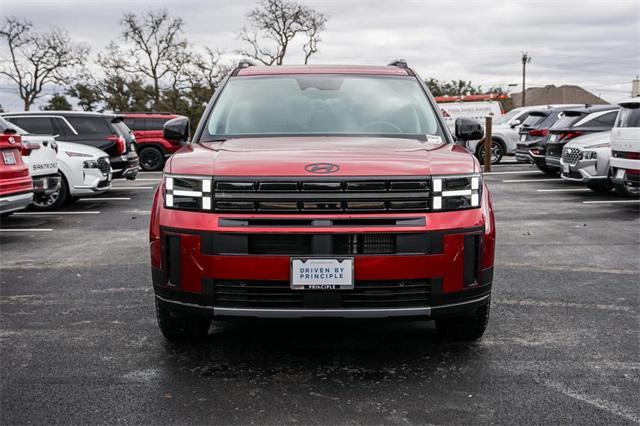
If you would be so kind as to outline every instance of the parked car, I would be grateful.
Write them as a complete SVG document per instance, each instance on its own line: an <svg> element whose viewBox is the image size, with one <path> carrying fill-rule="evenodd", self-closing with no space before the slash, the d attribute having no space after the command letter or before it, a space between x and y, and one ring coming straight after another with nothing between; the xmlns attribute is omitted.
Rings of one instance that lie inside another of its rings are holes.
<svg viewBox="0 0 640 426"><path fill-rule="evenodd" d="M500 163L504 155L513 155L516 153L517 145L520 139L520 129L532 112L542 109L549 109L554 107L554 105L546 106L526 106L513 109L504 115L496 118L493 122L492 131L492 164ZM469 141L467 146L471 151L475 153L481 163L483 163L484 157L484 144L479 141ZM571 105L575 107L580 105Z"/></svg>
<svg viewBox="0 0 640 426"><path fill-rule="evenodd" d="M16 125L0 118L7 126L12 128L23 137L23 144L26 137L31 142L29 147L33 149L33 141L38 141L42 143L55 144L54 159L47 159L48 164L53 162L56 166L58 185L49 184L48 188L53 190L41 193L35 192L33 202L30 207L36 210L49 210L56 209L78 196L104 193L111 188L111 169L108 156L105 152L91 146L67 142L58 142L52 141L52 136L42 135L38 136L32 135ZM33 166L46 167L40 163L28 162L33 154L23 157L33 170ZM38 186L34 178L34 188Z"/></svg>
<svg viewBox="0 0 640 426"><path fill-rule="evenodd" d="M620 110L612 131L612 157L611 162L613 181L617 192L623 195L630 196L636 196L640 195L640 96L625 100L619 103Z"/></svg>
<svg viewBox="0 0 640 426"><path fill-rule="evenodd" d="M386 66L297 66L257 67L243 60L222 83L206 109L191 142L172 156L165 166L162 182L154 196L150 222L150 256L159 328L169 340L196 339L205 336L212 319L235 317L282 318L322 317L371 318L408 317L434 320L442 337L470 340L479 339L487 326L493 271L495 224L490 193L482 178L477 158L455 142L423 80L401 60ZM459 142L483 138L482 124L465 117L456 120L455 135ZM190 141L189 121L182 117L165 122L164 135L167 140Z"/></svg>
<svg viewBox="0 0 640 426"><path fill-rule="evenodd" d="M29 168L30 174L33 181L33 189L34 193L31 207L35 209L40 209L47 205L47 201L51 195L59 190L61 178L58 170L57 157L58 146L51 135L33 135L7 121L0 117L0 122L3 128L13 128L22 138L22 143L23 147L22 158Z"/></svg>
<svg viewBox="0 0 640 426"><path fill-rule="evenodd" d="M21 136L13 129L6 126L4 122L0 120L0 215L5 216L11 214L12 212L26 208L31 202L33 198L33 184L32 179L29 174L29 167L23 162L21 152L23 148Z"/></svg>
<svg viewBox="0 0 640 426"><path fill-rule="evenodd" d="M614 105L598 105L567 110L562 113L558 120L549 130L546 143L545 164L547 168L556 169L559 173L561 170L561 166L560 162L563 148L569 141L578 136L610 130L613 126L618 112L619 107Z"/></svg>
<svg viewBox="0 0 640 426"><path fill-rule="evenodd" d="M33 112L5 113L1 115L7 120L32 133L39 134L53 134L58 142L64 141L92 146L106 152L109 156L114 179L120 178L135 179L139 169L139 159L135 150L135 141L133 135L123 122L123 118L117 115L88 112L66 111L41 111Z"/></svg>
<svg viewBox="0 0 640 426"><path fill-rule="evenodd" d="M561 113L567 110L576 108L576 105L562 105L564 106L546 107L530 111L529 115L522 125L519 131L520 141L517 145L516 152L516 157L517 161L530 163L534 165L544 172L551 175L558 175L559 169L547 167L545 162L547 137L550 128L558 120Z"/></svg>
<svg viewBox="0 0 640 426"><path fill-rule="evenodd" d="M138 154L140 158L140 165L143 170L148 171L153 171L162 170L166 159L182 147L186 143L166 140L163 136L163 126L165 122L180 116L175 114L165 113L123 113L124 122L133 133L135 137Z"/></svg>
<svg viewBox="0 0 640 426"><path fill-rule="evenodd" d="M584 135L571 140L565 145L562 152L561 165L562 168L561 177L566 180L585 183L587 187L596 192L608 192L614 187L610 177L611 137L611 131L600 132Z"/></svg>

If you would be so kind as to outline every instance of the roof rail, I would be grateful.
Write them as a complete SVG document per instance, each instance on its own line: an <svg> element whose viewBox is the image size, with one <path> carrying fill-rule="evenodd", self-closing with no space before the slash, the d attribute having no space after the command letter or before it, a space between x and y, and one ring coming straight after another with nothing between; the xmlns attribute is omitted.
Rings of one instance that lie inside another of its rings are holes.
<svg viewBox="0 0 640 426"><path fill-rule="evenodd" d="M238 68L246 68L251 66L255 66L257 65L253 62L247 59L242 59L238 62L237 67Z"/></svg>
<svg viewBox="0 0 640 426"><path fill-rule="evenodd" d="M388 66L393 66L401 68L408 68L408 65L406 60L404 59L398 59L389 63Z"/></svg>

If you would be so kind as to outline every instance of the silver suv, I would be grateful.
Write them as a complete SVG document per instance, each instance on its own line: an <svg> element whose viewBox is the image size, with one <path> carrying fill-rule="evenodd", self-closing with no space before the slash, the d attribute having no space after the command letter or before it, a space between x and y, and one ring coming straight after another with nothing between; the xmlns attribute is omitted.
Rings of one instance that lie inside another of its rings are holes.
<svg viewBox="0 0 640 426"><path fill-rule="evenodd" d="M566 180L581 182L585 183L590 189L596 192L607 192L614 188L610 178L611 138L611 131L605 131L590 134L576 138L567 143L562 149L561 164L562 173L561 177Z"/></svg>

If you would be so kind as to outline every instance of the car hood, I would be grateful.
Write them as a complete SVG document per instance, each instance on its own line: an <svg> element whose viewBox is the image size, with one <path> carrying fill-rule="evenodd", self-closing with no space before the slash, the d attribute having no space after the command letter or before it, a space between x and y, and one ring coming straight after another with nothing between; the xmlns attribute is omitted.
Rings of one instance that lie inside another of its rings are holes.
<svg viewBox="0 0 640 426"><path fill-rule="evenodd" d="M456 145L441 142L421 141L415 139L363 137L270 137L268 138L246 138L232 139L221 142L194 143L184 147L172 157L167 167L168 172L179 174L195 174L229 176L316 176L327 175L309 172L304 168L315 163L326 163L338 166L331 176L415 176L419 175L471 173L480 170L476 159L465 149Z"/></svg>
<svg viewBox="0 0 640 426"><path fill-rule="evenodd" d="M569 141L564 147L571 148L583 148L586 146L597 145L610 142L611 138L611 133L612 132L608 131L603 132L593 133L578 137Z"/></svg>

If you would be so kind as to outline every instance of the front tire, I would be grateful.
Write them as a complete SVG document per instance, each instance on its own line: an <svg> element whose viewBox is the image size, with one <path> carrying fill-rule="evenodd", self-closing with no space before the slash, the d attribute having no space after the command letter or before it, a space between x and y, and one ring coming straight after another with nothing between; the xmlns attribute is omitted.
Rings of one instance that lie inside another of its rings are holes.
<svg viewBox="0 0 640 426"><path fill-rule="evenodd" d="M164 155L162 151L156 147L151 146L142 148L138 154L139 155L140 163L141 168L145 171L155 171L162 170L165 162Z"/></svg>
<svg viewBox="0 0 640 426"><path fill-rule="evenodd" d="M493 138L491 148L491 164L496 164L500 163L500 162L503 157L505 152L505 148L503 147L502 143ZM480 162L480 164L484 164L484 143L477 146L476 152L476 156Z"/></svg>
<svg viewBox="0 0 640 426"><path fill-rule="evenodd" d="M162 303L156 299L156 312L159 328L166 339L173 342L193 342L201 340L206 337L211 324L210 320L192 316L182 315L179 316L175 314Z"/></svg>
<svg viewBox="0 0 640 426"><path fill-rule="evenodd" d="M622 196L629 198L637 198L640 194L640 190L635 192L630 190L627 186L621 183L615 183L614 186L616 193L617 193Z"/></svg>
<svg viewBox="0 0 640 426"><path fill-rule="evenodd" d="M69 186L65 177L62 175L59 187L57 191L51 194L46 195L44 194L39 194L35 195L33 200L29 207L32 210L41 211L54 210L60 208L71 199L69 192Z"/></svg>
<svg viewBox="0 0 640 426"><path fill-rule="evenodd" d="M441 339L459 341L474 341L480 339L484 333L488 324L490 309L490 302L479 308L472 316L456 317L443 319L435 321L438 334Z"/></svg>

